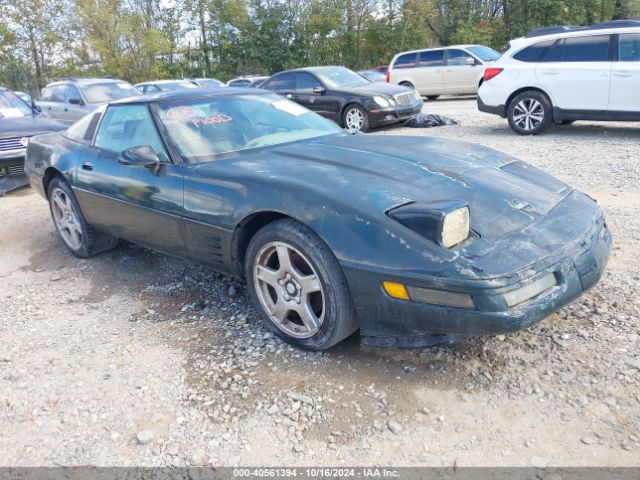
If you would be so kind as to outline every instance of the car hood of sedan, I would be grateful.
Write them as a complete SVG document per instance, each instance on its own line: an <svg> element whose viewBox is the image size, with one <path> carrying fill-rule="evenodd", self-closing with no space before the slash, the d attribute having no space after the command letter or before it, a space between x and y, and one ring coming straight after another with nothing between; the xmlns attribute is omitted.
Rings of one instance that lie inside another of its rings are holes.
<svg viewBox="0 0 640 480"><path fill-rule="evenodd" d="M39 133L64 130L68 127L50 118L45 117L41 115L28 115L21 117L15 117L8 119L0 118L0 137L30 136Z"/></svg>
<svg viewBox="0 0 640 480"><path fill-rule="evenodd" d="M567 185L531 166L499 152L470 143L431 138L388 135L347 135L322 137L313 141L284 145L271 149L267 156L264 152L247 155L245 166L255 174L265 174L290 184L295 183L298 190L314 190L341 200L357 210L382 213L399 206L413 202L432 203L446 201L467 201L471 212L471 227L485 238L495 238L516 231L549 212L572 191Z"/></svg>
<svg viewBox="0 0 640 480"><path fill-rule="evenodd" d="M366 83L353 87L339 87L334 90L355 95L367 95L365 96L382 95L393 96L398 94L414 92L413 88L381 82L377 82L373 83Z"/></svg>

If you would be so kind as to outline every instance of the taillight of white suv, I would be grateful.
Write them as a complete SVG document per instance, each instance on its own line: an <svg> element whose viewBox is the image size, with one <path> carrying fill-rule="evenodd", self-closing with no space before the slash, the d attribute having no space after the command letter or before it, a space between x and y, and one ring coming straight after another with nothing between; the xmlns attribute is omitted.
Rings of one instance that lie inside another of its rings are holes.
<svg viewBox="0 0 640 480"><path fill-rule="evenodd" d="M495 77L504 71L504 68L492 67L490 67L485 69L483 79L484 81L488 81Z"/></svg>

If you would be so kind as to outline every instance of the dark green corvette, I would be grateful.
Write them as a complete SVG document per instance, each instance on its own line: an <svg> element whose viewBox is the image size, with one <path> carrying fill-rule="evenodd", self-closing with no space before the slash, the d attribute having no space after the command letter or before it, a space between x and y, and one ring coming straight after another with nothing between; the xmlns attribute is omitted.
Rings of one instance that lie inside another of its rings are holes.
<svg viewBox="0 0 640 480"><path fill-rule="evenodd" d="M87 116L65 132L38 136L29 143L26 166L31 185L49 200L54 223L64 242L76 256L86 257L113 247L120 237L169 254L196 260L221 272L245 278L257 306L269 327L293 344L314 349L328 348L359 328L364 342L380 345L419 346L474 335L514 331L526 327L557 310L597 282L607 262L612 240L602 213L593 200L535 168L503 154L471 144L430 138L346 134L331 122L277 95L256 90L227 88L213 91L187 91L124 99Z"/></svg>

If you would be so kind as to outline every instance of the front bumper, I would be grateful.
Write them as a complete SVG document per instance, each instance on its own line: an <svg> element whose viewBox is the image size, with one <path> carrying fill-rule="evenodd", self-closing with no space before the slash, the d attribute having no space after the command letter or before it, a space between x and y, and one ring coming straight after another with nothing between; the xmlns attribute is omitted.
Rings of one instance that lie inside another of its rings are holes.
<svg viewBox="0 0 640 480"><path fill-rule="evenodd" d="M24 157L25 149L0 152L0 194L3 194L13 190L24 186L28 184L24 169Z"/></svg>
<svg viewBox="0 0 640 480"><path fill-rule="evenodd" d="M477 287L471 279L466 289L457 288L458 292L471 294L476 305L475 309L447 307L391 298L383 291L382 282L386 280L424 288L433 288L432 284L421 284L414 279L392 278L346 267L345 272L350 285L358 285L354 300L359 321L363 343L386 346L425 346L434 344L434 336L442 336L443 341L458 340L467 336L500 334L524 329L548 316L578 297L599 280L608 260L611 247L611 234L602 218L593 235L578 250L571 252L555 263L514 284L499 288ZM528 285L548 274L554 274L556 285L529 299L512 307L508 306L505 295ZM443 285L438 285L442 290L447 288Z"/></svg>
<svg viewBox="0 0 640 480"><path fill-rule="evenodd" d="M408 120L414 117L422 110L423 102L420 100L419 102L406 106L397 105L393 107L385 108L376 108L368 110L369 122L371 127L373 128L400 122Z"/></svg>

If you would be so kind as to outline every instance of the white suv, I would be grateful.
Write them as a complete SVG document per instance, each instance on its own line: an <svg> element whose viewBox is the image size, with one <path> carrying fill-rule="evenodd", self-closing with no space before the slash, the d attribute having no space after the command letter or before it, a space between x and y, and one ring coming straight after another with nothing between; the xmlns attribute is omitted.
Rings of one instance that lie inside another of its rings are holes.
<svg viewBox="0 0 640 480"><path fill-rule="evenodd" d="M499 53L488 47L480 45L456 45L447 47L402 52L394 56L387 71L387 82L415 88L421 96L425 96L433 101L443 94L452 95L476 94L486 66L492 63L500 57Z"/></svg>
<svg viewBox="0 0 640 480"><path fill-rule="evenodd" d="M640 121L640 21L621 20L596 24L590 27L552 27L535 30L525 37L511 41L509 50L493 65L485 70L483 82L479 90L477 101L481 111L500 115L507 118L512 129L519 134L540 134L550 123L569 124L577 120L595 120Z"/></svg>

